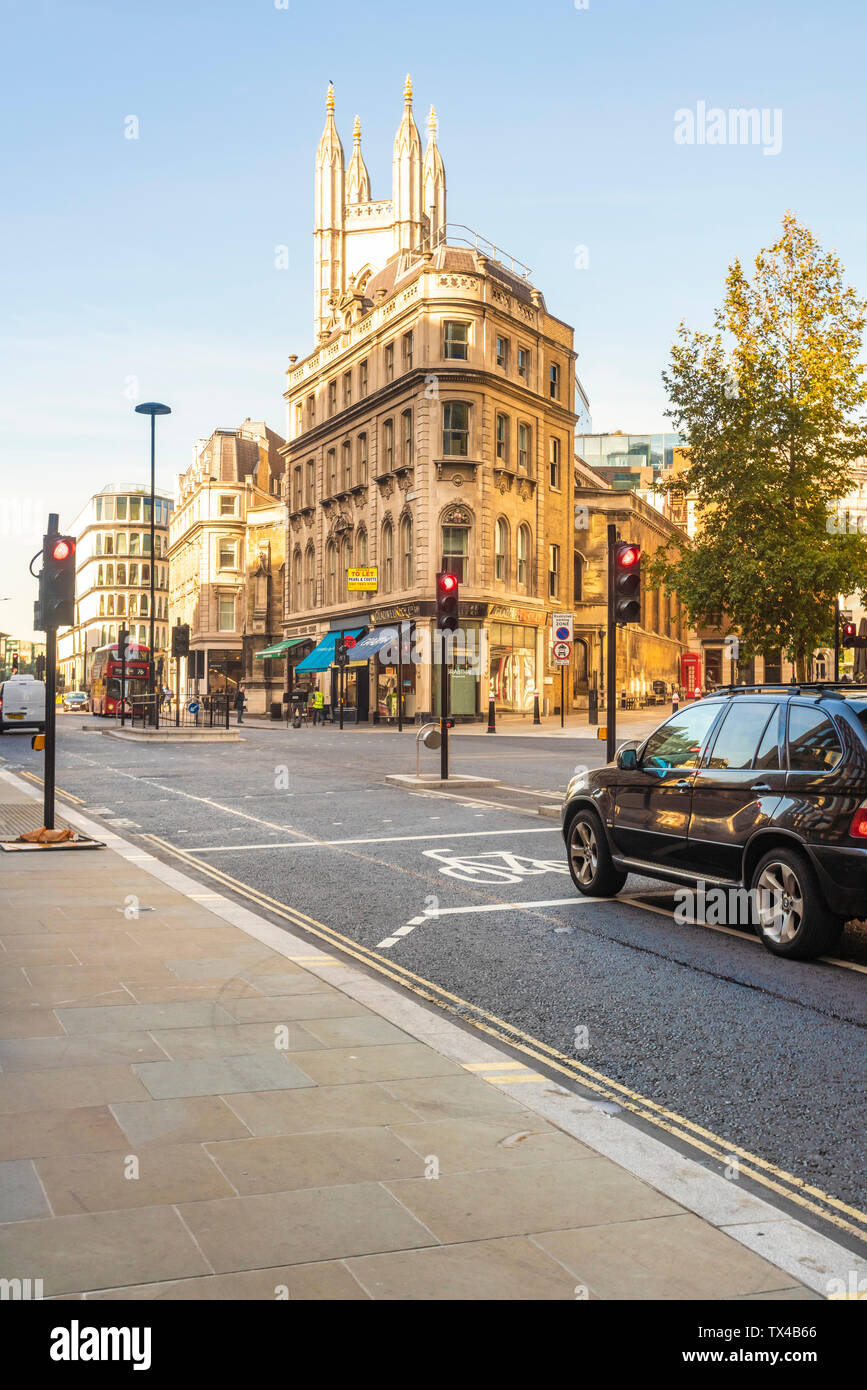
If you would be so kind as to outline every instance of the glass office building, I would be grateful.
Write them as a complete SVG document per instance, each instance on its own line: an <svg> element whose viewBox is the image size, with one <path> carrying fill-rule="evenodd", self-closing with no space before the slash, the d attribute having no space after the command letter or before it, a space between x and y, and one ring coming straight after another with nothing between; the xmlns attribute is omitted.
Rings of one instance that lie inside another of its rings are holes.
<svg viewBox="0 0 867 1390"><path fill-rule="evenodd" d="M605 482L619 490L651 489L660 473L672 467L674 450L683 447L683 440L674 432L639 435L629 435L616 432L607 434L576 434L575 446L578 456L588 465L599 470Z"/></svg>

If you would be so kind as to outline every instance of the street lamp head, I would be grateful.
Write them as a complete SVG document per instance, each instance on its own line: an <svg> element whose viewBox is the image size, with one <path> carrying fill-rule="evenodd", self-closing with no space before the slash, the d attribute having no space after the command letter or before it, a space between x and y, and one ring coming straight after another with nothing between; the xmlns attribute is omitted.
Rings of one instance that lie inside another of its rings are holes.
<svg viewBox="0 0 867 1390"><path fill-rule="evenodd" d="M164 404L153 402L147 402L135 406L135 412L152 416L161 415L166 415L171 413L171 408Z"/></svg>

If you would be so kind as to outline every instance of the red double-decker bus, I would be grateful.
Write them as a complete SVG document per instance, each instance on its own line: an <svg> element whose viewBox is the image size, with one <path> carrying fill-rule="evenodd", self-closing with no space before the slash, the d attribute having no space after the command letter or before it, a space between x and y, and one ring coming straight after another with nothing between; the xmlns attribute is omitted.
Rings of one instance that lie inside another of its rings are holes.
<svg viewBox="0 0 867 1390"><path fill-rule="evenodd" d="M97 648L94 653L91 674L91 708L95 715L114 717L120 713L120 701L123 694L126 700L125 713L130 714L143 708L148 690L149 648L133 643L127 643L125 667L117 643ZM122 677L126 683L122 692L121 686Z"/></svg>

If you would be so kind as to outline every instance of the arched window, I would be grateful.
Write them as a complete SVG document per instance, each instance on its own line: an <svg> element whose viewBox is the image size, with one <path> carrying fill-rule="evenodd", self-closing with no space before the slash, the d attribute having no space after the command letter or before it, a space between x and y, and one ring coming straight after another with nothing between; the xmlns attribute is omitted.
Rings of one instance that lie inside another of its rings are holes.
<svg viewBox="0 0 867 1390"><path fill-rule="evenodd" d="M366 433L361 433L358 439L358 481L363 484L367 482L368 474L368 438Z"/></svg>
<svg viewBox="0 0 867 1390"><path fill-rule="evenodd" d="M327 453L327 487L329 496L333 496L337 489L336 465L336 449L330 449Z"/></svg>
<svg viewBox="0 0 867 1390"><path fill-rule="evenodd" d="M401 419L402 425L402 455L401 462L404 467L412 466L413 462L413 415L412 410L407 410L402 413Z"/></svg>
<svg viewBox="0 0 867 1390"><path fill-rule="evenodd" d="M394 466L394 430L393 421L391 419L384 421L383 430L383 459L381 473L387 473L392 471Z"/></svg>
<svg viewBox="0 0 867 1390"><path fill-rule="evenodd" d="M347 571L352 565L352 544L350 536L343 539L341 550L341 563L339 579L340 595L341 601L346 601L348 597L348 584Z"/></svg>
<svg viewBox="0 0 867 1390"><path fill-rule="evenodd" d="M403 589L408 589L412 587L414 580L413 535L413 525L411 517L406 516L401 525L401 581Z"/></svg>
<svg viewBox="0 0 867 1390"><path fill-rule="evenodd" d="M293 510L299 510L302 505L302 473L301 464L295 466L293 473L292 506Z"/></svg>
<svg viewBox="0 0 867 1390"><path fill-rule="evenodd" d="M291 596L291 603L294 611L300 611L302 607L303 577L303 570L302 553L299 545L294 551L292 567L292 576L293 588Z"/></svg>
<svg viewBox="0 0 867 1390"><path fill-rule="evenodd" d="M128 611L130 616L137 616L137 596L133 594L129 598Z"/></svg>
<svg viewBox="0 0 867 1390"><path fill-rule="evenodd" d="M144 645L148 639L147 638L147 628L143 625L139 625L139 644Z"/></svg>
<svg viewBox="0 0 867 1390"><path fill-rule="evenodd" d="M342 446L343 462L343 477L342 486L344 490L349 490L352 486L352 472L351 441L345 441Z"/></svg>
<svg viewBox="0 0 867 1390"><path fill-rule="evenodd" d="M142 594L140 601L140 612L141 616L147 616L149 611L148 604L148 594Z"/></svg>
<svg viewBox="0 0 867 1390"><path fill-rule="evenodd" d="M116 553L119 555L127 553L127 534L124 532L119 532L116 536Z"/></svg>
<svg viewBox="0 0 867 1390"><path fill-rule="evenodd" d="M117 596L117 615L121 616L125 614L125 597L122 593Z"/></svg>
<svg viewBox="0 0 867 1390"><path fill-rule="evenodd" d="M306 572L305 581L306 587L307 607L311 609L315 608L315 554L313 546L309 545L306 552L305 562Z"/></svg>
<svg viewBox="0 0 867 1390"><path fill-rule="evenodd" d="M115 643L117 639L117 633L116 626L113 624L108 627L108 639L109 643Z"/></svg>
<svg viewBox="0 0 867 1390"><path fill-rule="evenodd" d="M333 542L329 542L326 550L327 604L334 604L337 600L336 578L337 560L337 550Z"/></svg>
<svg viewBox="0 0 867 1390"><path fill-rule="evenodd" d="M98 556L103 554L103 539L101 533L97 533L95 551L96 555Z"/></svg>
<svg viewBox="0 0 867 1390"><path fill-rule="evenodd" d="M528 587L530 583L530 567L531 539L529 527L522 523L518 530L517 539L517 584L522 587Z"/></svg>
<svg viewBox="0 0 867 1390"><path fill-rule="evenodd" d="M109 586L114 584L114 568L113 564L108 564L106 567L106 582Z"/></svg>
<svg viewBox="0 0 867 1390"><path fill-rule="evenodd" d="M97 575L97 585L102 586L104 582L104 570L102 565L99 565Z"/></svg>
<svg viewBox="0 0 867 1390"><path fill-rule="evenodd" d="M126 573L126 563L118 563L116 568L117 576L117 584L125 586L127 582Z"/></svg>
<svg viewBox="0 0 867 1390"><path fill-rule="evenodd" d="M114 595L110 594L108 597L107 611L109 616L114 616L115 612L115 602Z"/></svg>
<svg viewBox="0 0 867 1390"><path fill-rule="evenodd" d="M100 595L99 600L99 617L105 616L105 595Z"/></svg>
<svg viewBox="0 0 867 1390"><path fill-rule="evenodd" d="M109 533L105 538L105 555L113 555L113 536Z"/></svg>
<svg viewBox="0 0 867 1390"><path fill-rule="evenodd" d="M393 528L390 522L386 522L383 528L382 537L383 579L383 591L389 594L392 590L393 582Z"/></svg>
<svg viewBox="0 0 867 1390"><path fill-rule="evenodd" d="M368 549L367 532L363 528L358 531L356 548L357 558L358 567L366 567L368 563Z"/></svg>
<svg viewBox="0 0 867 1390"><path fill-rule="evenodd" d="M507 582L508 576L509 528L507 521L502 517L497 520L495 530L495 577L498 581Z"/></svg>
<svg viewBox="0 0 867 1390"><path fill-rule="evenodd" d="M315 501L315 459L309 459L306 465L306 485L305 506L312 507Z"/></svg>

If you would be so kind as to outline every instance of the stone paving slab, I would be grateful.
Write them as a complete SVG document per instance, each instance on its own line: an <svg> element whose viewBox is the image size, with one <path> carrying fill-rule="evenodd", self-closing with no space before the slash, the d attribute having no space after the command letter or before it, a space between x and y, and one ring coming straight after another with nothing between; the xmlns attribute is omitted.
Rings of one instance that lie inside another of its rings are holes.
<svg viewBox="0 0 867 1390"><path fill-rule="evenodd" d="M113 1299L377 1299L550 1299L646 1297L797 1298L814 1296L789 1273L544 1119L446 1054L437 1032L430 1046L379 1014L375 990L353 999L358 972L294 941L267 924L249 934L109 847L86 858L42 856L38 873L7 856L0 864L0 1277L42 1277L47 1297ZM288 956L322 961L325 980ZM0 776L0 804L10 799L9 782ZM130 901L156 910L126 916Z"/></svg>

